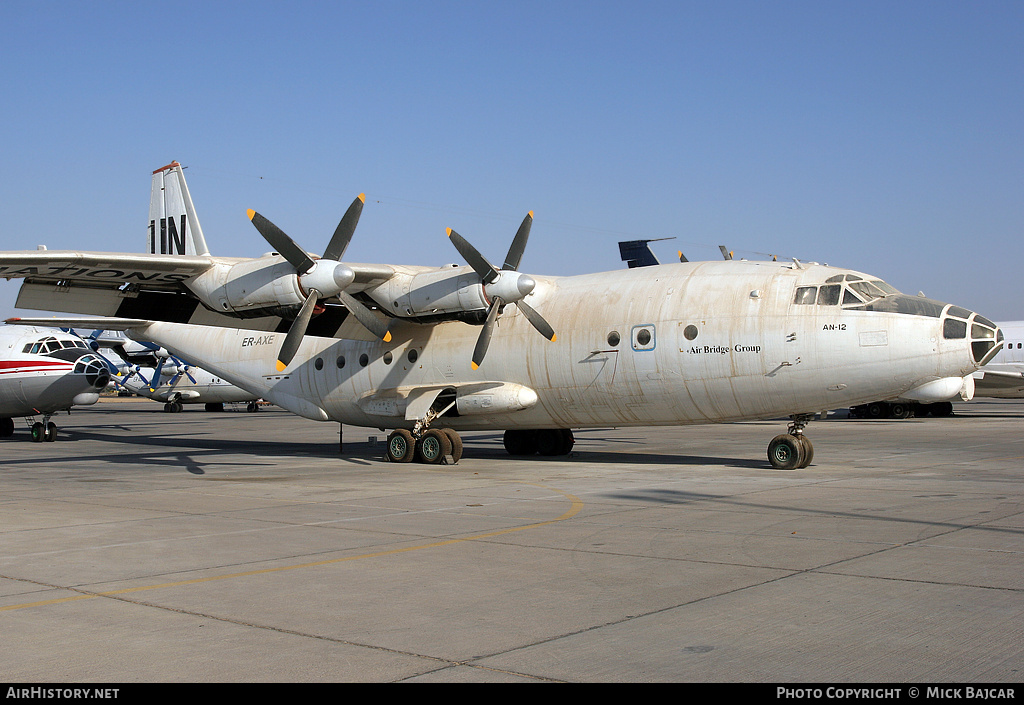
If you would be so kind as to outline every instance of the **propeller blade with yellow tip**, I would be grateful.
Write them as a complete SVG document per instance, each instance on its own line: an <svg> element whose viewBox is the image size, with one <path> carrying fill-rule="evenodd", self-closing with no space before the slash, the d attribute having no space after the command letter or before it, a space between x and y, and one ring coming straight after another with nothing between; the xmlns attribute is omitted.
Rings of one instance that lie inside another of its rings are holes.
<svg viewBox="0 0 1024 705"><path fill-rule="evenodd" d="M278 355L277 370L282 371L290 364L303 339L314 309L317 303L318 292L314 289L308 296L302 306L298 315L291 325Z"/></svg>
<svg viewBox="0 0 1024 705"><path fill-rule="evenodd" d="M389 323L373 314L365 305L346 292L340 292L338 295L339 300L344 304L349 311L364 327L384 342L390 342L391 335L388 329Z"/></svg>
<svg viewBox="0 0 1024 705"><path fill-rule="evenodd" d="M304 336L319 300L336 296L365 328L387 343L391 338L387 321L376 316L364 305L343 290L354 278L353 271L340 262L353 236L365 202L365 194L359 194L346 211L335 230L322 257L316 261L281 229L264 217L250 209L247 213L257 230L285 260L294 266L298 277L300 289L309 293L287 334L278 359L277 369L282 372L292 360Z"/></svg>
<svg viewBox="0 0 1024 705"><path fill-rule="evenodd" d="M533 220L533 214L531 210L522 222L512 242L501 270L496 269L480 252L454 230L448 228L447 233L452 243L475 272L479 275L485 294L491 301L483 327L478 337L471 362L474 371L481 365L489 345L496 317L503 306L508 303L514 303L534 328L546 338L552 341L556 340L555 332L548 322L535 310L524 302L523 298L533 292L536 282L532 277L517 272L526 246Z"/></svg>

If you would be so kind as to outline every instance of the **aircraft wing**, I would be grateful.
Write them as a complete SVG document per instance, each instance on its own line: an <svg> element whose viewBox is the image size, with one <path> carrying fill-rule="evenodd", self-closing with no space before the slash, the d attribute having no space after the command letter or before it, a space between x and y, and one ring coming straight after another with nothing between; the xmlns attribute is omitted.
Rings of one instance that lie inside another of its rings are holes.
<svg viewBox="0 0 1024 705"><path fill-rule="evenodd" d="M17 325L68 328L87 328L123 331L147 325L152 322L147 320L107 317L15 317L4 320L6 324Z"/></svg>
<svg viewBox="0 0 1024 705"><path fill-rule="evenodd" d="M214 265L217 260L208 256L194 256L124 253L110 253L57 250L32 250L0 253L0 276L8 279L21 278L35 282L78 282L130 284L144 282L156 285L164 284L171 286L203 273Z"/></svg>
<svg viewBox="0 0 1024 705"><path fill-rule="evenodd" d="M988 369L984 367L973 374L977 393L982 395L986 392L1009 391L1024 387L1024 372L1012 369Z"/></svg>

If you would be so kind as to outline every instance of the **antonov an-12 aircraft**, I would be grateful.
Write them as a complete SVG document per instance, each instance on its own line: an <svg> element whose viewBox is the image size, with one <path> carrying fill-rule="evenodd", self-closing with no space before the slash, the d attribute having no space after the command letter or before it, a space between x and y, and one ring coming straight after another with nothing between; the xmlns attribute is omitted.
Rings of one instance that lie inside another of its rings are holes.
<svg viewBox="0 0 1024 705"><path fill-rule="evenodd" d="M420 266L345 262L344 256L365 201L356 197L320 255L311 254L266 218L250 210L249 219L275 251L251 260L211 255L177 164L165 167L166 179L185 194L186 213L154 223L154 250L145 255L47 250L0 253L0 276L24 279L17 302L20 308L107 316L102 320L69 320L58 325L126 330L133 338L153 341L273 403L309 419L388 429L387 455L392 461L450 462L462 454L459 430L504 430L505 449L514 454L566 455L574 444L572 428L696 424L790 417L788 431L770 440L767 455L774 468L807 467L814 454L804 428L816 412L914 392L919 399L971 373L998 352L1003 338L994 323L964 308L902 293L870 274L795 260L684 262L576 276L533 276L519 271L533 217L527 215L498 267L455 231L447 230L449 240L468 265Z"/></svg>

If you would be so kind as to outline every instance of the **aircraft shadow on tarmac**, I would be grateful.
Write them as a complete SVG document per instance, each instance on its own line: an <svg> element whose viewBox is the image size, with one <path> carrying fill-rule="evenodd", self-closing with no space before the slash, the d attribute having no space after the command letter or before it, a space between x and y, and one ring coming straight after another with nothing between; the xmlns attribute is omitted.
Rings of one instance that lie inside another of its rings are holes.
<svg viewBox="0 0 1024 705"><path fill-rule="evenodd" d="M383 442L344 441L344 451L339 452L337 440L300 441L217 438L197 436L193 433L159 433L147 436L125 424L108 424L85 428L63 427L56 447L81 441L93 441L129 445L138 452L128 454L112 453L106 458L113 463L171 465L184 468L192 474L203 475L203 465L241 465L249 467L272 464L257 459L267 456L332 460L364 465L385 461ZM471 434L464 437L468 453L463 460L495 460L503 462L565 462L654 464L669 466L699 466L704 465L764 469L768 462L760 458L745 458L693 455L660 452L649 447L642 451L621 450L629 446L648 446L648 440L641 437L608 437L601 435L601 428L581 432L581 444L603 446L598 449L577 447L567 456L509 456L502 443L502 433ZM61 458L62 464L73 466L76 460L95 460L96 456L69 452ZM254 457L258 460L244 462L217 460L224 456ZM53 463L53 458L19 459L19 463Z"/></svg>
<svg viewBox="0 0 1024 705"><path fill-rule="evenodd" d="M1001 534L1024 535L1024 529L1005 526L989 526L984 523L993 521L991 516L979 517L978 523L962 522L938 521L889 516L873 511L862 512L837 510L833 508L823 509L752 502L734 496L709 494L665 489L652 489L638 492L608 493L601 496L614 500L634 501L649 504L682 505L704 503L724 505L742 510L767 510L774 513L785 511L804 516L810 515L837 518L877 521L915 526L927 526L943 532L968 529Z"/></svg>

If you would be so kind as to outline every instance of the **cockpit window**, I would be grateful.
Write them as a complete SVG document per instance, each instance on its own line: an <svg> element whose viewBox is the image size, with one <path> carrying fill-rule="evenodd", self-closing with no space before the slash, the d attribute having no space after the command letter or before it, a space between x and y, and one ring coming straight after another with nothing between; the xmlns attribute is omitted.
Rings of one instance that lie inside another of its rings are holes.
<svg viewBox="0 0 1024 705"><path fill-rule="evenodd" d="M871 284L873 284L879 288L887 295L896 295L902 293L890 285L883 281L879 280L872 280Z"/></svg>
<svg viewBox="0 0 1024 705"><path fill-rule="evenodd" d="M878 298L885 296L886 292L871 282L863 281L853 282L849 284L850 288L867 300Z"/></svg>
<svg viewBox="0 0 1024 705"><path fill-rule="evenodd" d="M840 300L841 284L829 284L821 287L818 294L817 301L817 305L838 305Z"/></svg>
<svg viewBox="0 0 1024 705"><path fill-rule="evenodd" d="M797 287L793 304L811 304L824 305L863 306L867 302L873 302L892 296L904 298L897 289L881 280L868 281L857 275L851 274L843 274L830 276L821 287L811 286ZM900 305L886 305L887 309L898 308L900 312L905 312ZM937 317L939 313L929 310L925 315L933 315ZM870 307L877 304L869 303Z"/></svg>
<svg viewBox="0 0 1024 705"><path fill-rule="evenodd" d="M815 303L817 294L817 287L813 286L808 287L797 287L796 294L794 300L794 304L800 304L807 305Z"/></svg>

